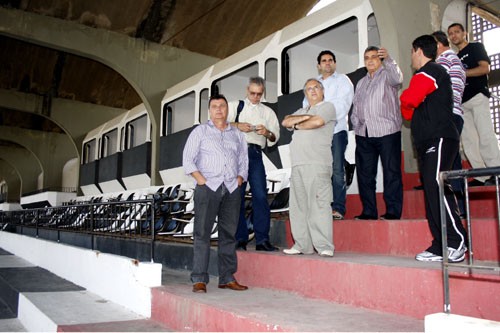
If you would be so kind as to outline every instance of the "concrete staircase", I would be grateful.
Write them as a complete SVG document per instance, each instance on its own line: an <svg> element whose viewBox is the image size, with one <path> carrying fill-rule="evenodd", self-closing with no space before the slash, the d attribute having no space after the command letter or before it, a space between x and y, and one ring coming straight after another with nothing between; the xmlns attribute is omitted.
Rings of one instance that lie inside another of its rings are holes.
<svg viewBox="0 0 500 333"><path fill-rule="evenodd" d="M423 331L423 320L366 309L359 307L340 304L329 300L303 296L301 293L286 291L283 287L257 286L258 284L242 277L245 273L239 274L241 282L251 284L249 291L239 292L218 289L216 277L209 285L207 294L196 294L191 292L191 285L188 271L168 270L164 276L164 286L153 289L153 298L152 319L156 321L166 323L175 330L184 331L294 331L298 332L323 331L333 332L360 331L366 332ZM309 285L309 288L330 293L331 283L325 285ZM271 259L266 257L284 257L280 255L268 255L259 258L250 253L245 253L245 257L260 260ZM325 262L318 259L318 266ZM252 276L261 275L259 271Z"/></svg>
<svg viewBox="0 0 500 333"><path fill-rule="evenodd" d="M404 194L404 212L401 220L356 221L351 218L361 212L358 196L349 196L347 220L332 222L336 249L334 258L323 258L316 255L287 256L280 252L271 253L257 252L250 246L248 251L238 252L238 281L251 287L248 291L240 292L217 289L217 277L212 275L207 294L192 294L189 278L191 244L162 244L161 261L164 267L160 286L151 288L151 318L137 315L105 298L75 284L78 274L72 274L68 264L58 265L62 276L67 276L67 280L52 276L39 267L0 249L0 311L6 319L0 320L0 329L19 331L27 330L90 331L352 331L374 332L421 331L428 330L426 316L444 311L441 264L437 263L422 263L414 260L414 255L427 247L431 239L425 217L422 191L406 190ZM450 273L451 312L455 314L489 320L482 326L500 331L500 274L496 273L455 268ZM498 266L500 254L499 231L496 222L496 203L494 188L483 187L471 189L471 211L475 260L485 265ZM125 259L113 269L114 259L90 250L79 250L69 247L64 250L53 248L51 253L69 252L61 261L67 263L73 252L86 259L77 259L86 264L89 251L97 266L88 266L84 271L107 276L108 289L121 280L113 277L121 266L137 267ZM272 230L280 233L281 248L291 246L290 223L285 219L274 220ZM24 239L27 245L17 246L18 240L9 243L12 248L19 248L24 258L39 258L22 249L37 246L35 242L44 242L40 249L56 247L53 243L15 235ZM216 247L211 252L210 272L216 272ZM134 295L125 289L120 293L128 296L132 301L122 300L126 304L133 303ZM379 194L379 214L385 213L382 198ZM43 267L54 265L55 257L45 264L37 264ZM117 313L113 318L103 317L103 313ZM21 322L11 322L16 315ZM45 290L35 289L42 284Z"/></svg>
<svg viewBox="0 0 500 333"><path fill-rule="evenodd" d="M206 294L192 294L188 271L170 271L164 275L163 286L153 289L152 319L164 323L176 330L219 331L424 331L424 316L444 311L441 263L424 263L415 261L414 256L430 244L431 239L426 220L422 191L406 190L404 194L404 212L401 220L355 221L352 217L362 212L358 196L349 196L347 220L333 222L335 253L334 258L323 258L316 255L287 256L280 252L270 253L257 252L252 250L238 252L238 271L236 276L239 282L251 286L247 292L237 292L217 289L217 279L213 278ZM451 308L452 313L500 322L500 274L496 273L453 268L450 275ZM497 266L500 250L494 188L471 188L471 211L475 260L484 265ZM286 224L273 230L286 230L286 243L282 247L292 245L289 224L287 220L272 222ZM381 193L378 197L380 215L385 212ZM211 259L217 259L213 251Z"/></svg>
<svg viewBox="0 0 500 333"><path fill-rule="evenodd" d="M98 295L22 258L0 249L0 332L72 332L111 331L118 332L133 331L172 331L168 327L136 313L124 307ZM82 258L74 257L75 261ZM60 250L64 250L63 245Z"/></svg>

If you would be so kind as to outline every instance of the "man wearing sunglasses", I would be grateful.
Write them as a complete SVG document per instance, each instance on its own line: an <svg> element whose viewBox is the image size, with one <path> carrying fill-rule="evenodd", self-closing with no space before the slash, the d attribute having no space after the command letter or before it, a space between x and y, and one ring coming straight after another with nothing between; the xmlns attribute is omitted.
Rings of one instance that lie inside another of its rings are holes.
<svg viewBox="0 0 500 333"><path fill-rule="evenodd" d="M275 145L279 139L279 123L276 115L272 109L260 102L265 92L265 80L260 77L251 77L247 86L246 97L244 101L230 103L228 119L232 125L244 133L248 146L249 164L248 181L250 185L252 198L252 221L255 234L257 251L274 251L279 250L269 242L270 221L270 210L267 198L267 186L262 149ZM245 213L245 194L247 183L241 185L241 195L242 195L239 224L236 234L237 248L245 251L249 236Z"/></svg>

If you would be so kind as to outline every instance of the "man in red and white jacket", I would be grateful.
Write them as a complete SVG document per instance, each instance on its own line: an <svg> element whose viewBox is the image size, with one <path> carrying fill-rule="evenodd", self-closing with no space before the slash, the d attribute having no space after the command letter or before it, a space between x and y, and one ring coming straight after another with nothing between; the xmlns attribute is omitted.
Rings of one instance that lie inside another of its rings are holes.
<svg viewBox="0 0 500 333"><path fill-rule="evenodd" d="M451 170L452 162L458 152L459 144L459 135L453 120L453 95L450 76L442 66L435 63L437 44L433 36L429 35L423 35L414 40L412 44L412 66L416 71L410 82L409 87L400 96L402 116L407 120L411 120L411 129L413 141L417 151L420 171L425 195L426 213L433 240L430 247L415 256L417 261L441 261L443 256L439 197L438 177L439 172ZM450 186L446 183L445 198L447 228L448 258L449 262L459 262L464 260L467 249L466 240L466 232L459 217L455 198Z"/></svg>

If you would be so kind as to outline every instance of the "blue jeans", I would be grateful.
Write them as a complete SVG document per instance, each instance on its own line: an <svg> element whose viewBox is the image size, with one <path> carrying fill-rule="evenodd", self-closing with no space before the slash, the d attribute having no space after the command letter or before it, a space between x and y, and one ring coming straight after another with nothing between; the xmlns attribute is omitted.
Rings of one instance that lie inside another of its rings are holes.
<svg viewBox="0 0 500 333"><path fill-rule="evenodd" d="M209 279L208 268L210 256L210 239L211 233L216 217L218 217L218 262L219 284L226 284L235 280L233 275L237 269L236 243L234 235L237 227L238 211L240 204L239 188L230 193L223 183L217 190L213 192L207 185L196 186L194 194L195 206L194 236L193 257L193 267L190 280L194 283L201 282L208 283Z"/></svg>
<svg viewBox="0 0 500 333"><path fill-rule="evenodd" d="M378 216L376 200L376 179L379 157L382 163L383 179L383 186L384 190L383 195L386 207L386 212L400 218L402 211L403 196L401 164L401 131L381 137L363 137L356 134L356 149L355 154L358 186L363 208L362 214L368 215L374 217Z"/></svg>
<svg viewBox="0 0 500 333"><path fill-rule="evenodd" d="M269 204L267 200L267 186L266 175L262 157L262 151L259 145L249 145L248 150L249 162L248 181L250 184L252 196L252 221L257 245L269 241L270 219L270 211ZM245 190L248 183L244 183L241 187L241 203L239 224L236 233L236 240L240 242L248 242L248 228L245 216Z"/></svg>
<svg viewBox="0 0 500 333"><path fill-rule="evenodd" d="M348 141L347 131L341 131L333 135L332 145L333 167L332 185L333 189L333 200L332 209L337 211L343 215L345 215L346 193L345 166L344 162L345 158L345 153Z"/></svg>

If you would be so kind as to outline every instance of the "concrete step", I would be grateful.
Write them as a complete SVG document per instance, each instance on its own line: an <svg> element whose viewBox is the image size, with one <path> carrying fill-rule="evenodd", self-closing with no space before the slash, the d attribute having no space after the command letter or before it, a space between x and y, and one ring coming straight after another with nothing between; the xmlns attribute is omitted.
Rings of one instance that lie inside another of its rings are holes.
<svg viewBox="0 0 500 333"><path fill-rule="evenodd" d="M27 332L26 328L25 328L17 318L11 318L9 319L0 319L0 332Z"/></svg>
<svg viewBox="0 0 500 333"><path fill-rule="evenodd" d="M328 300L306 298L291 292L261 288L253 286L247 291L240 292L217 289L217 278L212 277L206 294L193 293L188 271L164 269L163 286L152 289L153 296L152 319L164 323L168 326L180 331L342 331L359 331L370 332L401 331L422 332L424 328L423 320L345 305L337 304ZM313 287L320 291L330 286L317 285Z"/></svg>
<svg viewBox="0 0 500 333"><path fill-rule="evenodd" d="M289 256L281 253L267 253L251 251L238 251L238 282L255 287L294 292L304 297L315 298L362 308L370 309L422 319L425 315L443 311L443 298L441 263L423 263L410 258L390 256L336 252L334 258L324 258L314 255ZM452 312L456 314L500 321L500 275L496 274L489 274L484 271L470 273L465 269L454 268L450 274L450 285Z"/></svg>
<svg viewBox="0 0 500 333"><path fill-rule="evenodd" d="M380 220L354 220L347 219L332 221L335 250L339 252L349 252L401 256L414 258L416 254L422 252L431 244L432 239L426 219ZM486 261L500 261L500 238L498 234L498 220L484 218L471 220L472 232L472 243L474 255L474 259ZM293 243L289 220L274 220L272 224L271 241L282 247L291 247ZM280 232L280 237L274 237L276 232ZM285 215L284 219L289 218ZM463 225L466 226L466 220ZM284 237L281 233L285 233Z"/></svg>
<svg viewBox="0 0 500 333"><path fill-rule="evenodd" d="M143 319L139 320L117 321L110 322L90 323L86 324L70 325L62 325L58 327L58 332L171 332L172 330L168 328L163 324L149 319Z"/></svg>
<svg viewBox="0 0 500 333"><path fill-rule="evenodd" d="M35 266L23 259L0 250L0 299L13 314L27 331L43 331L47 332L66 331L126 331L127 326L129 331L169 331L168 327L145 318L120 305L108 301L42 268ZM4 325L15 328L16 322L2 322L0 328Z"/></svg>
<svg viewBox="0 0 500 333"><path fill-rule="evenodd" d="M497 212L496 193L496 188L493 186L483 186L481 187L473 187L469 188L469 194L471 218L491 218L496 217ZM424 195L422 190L405 190L403 193L403 204L402 219L416 219L425 218L425 210ZM357 215L361 214L362 210L361 200L358 194L347 195L345 218L352 219ZM377 207L379 216L386 213L385 204L383 197L383 193L377 193Z"/></svg>
<svg viewBox="0 0 500 333"><path fill-rule="evenodd" d="M430 246L432 239L427 220L423 219L411 219L407 220L382 220L372 221L346 220L333 222L334 238L334 243L337 251L404 256L413 257ZM472 243L474 254L474 259L488 261L500 261L500 239L497 234L498 228L498 221L491 219L475 219L471 221L472 231ZM467 222L463 221L465 226Z"/></svg>

